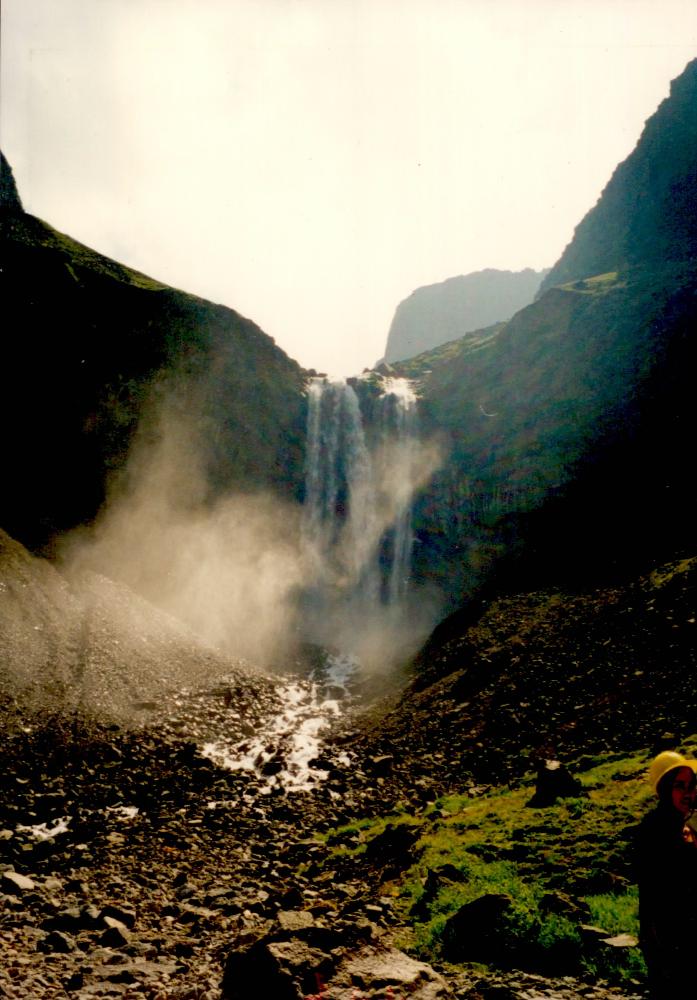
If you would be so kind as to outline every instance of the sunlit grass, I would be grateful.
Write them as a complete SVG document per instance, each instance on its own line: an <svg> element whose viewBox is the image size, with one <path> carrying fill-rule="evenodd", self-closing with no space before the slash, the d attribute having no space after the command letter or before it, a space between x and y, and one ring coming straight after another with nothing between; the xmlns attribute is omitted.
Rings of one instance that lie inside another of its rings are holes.
<svg viewBox="0 0 697 1000"><path fill-rule="evenodd" d="M420 830L412 864L379 887L381 892L391 896L403 926L402 943L411 953L430 961L443 960L449 920L465 905L487 894L501 894L512 901L503 918L501 962L549 972L582 972L619 982L641 979L645 972L639 948L602 945L581 931L584 922L603 928L609 937L625 934L638 938L638 894L631 880L631 831L654 801L645 776L651 755L642 752L628 755L613 754L584 759L575 772L582 782L583 793L543 809L530 807L533 781L520 787L494 789L476 799L467 794L444 795L421 814L403 812L355 823L328 834L327 843L338 842L332 856L361 855L370 841L384 831L388 823L405 823ZM345 834L359 838L351 847L340 846ZM697 743L695 736L685 746Z"/></svg>

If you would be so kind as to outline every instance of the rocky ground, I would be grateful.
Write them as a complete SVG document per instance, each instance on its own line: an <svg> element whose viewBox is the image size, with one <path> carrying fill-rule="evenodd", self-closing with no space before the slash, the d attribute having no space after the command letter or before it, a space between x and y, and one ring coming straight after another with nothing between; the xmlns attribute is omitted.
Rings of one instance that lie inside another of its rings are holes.
<svg viewBox="0 0 697 1000"><path fill-rule="evenodd" d="M284 792L292 754L289 732L278 735L279 699L273 689L242 705L225 678L205 688L181 693L138 730L99 725L84 718L37 717L13 728L2 745L3 797L0 809L0 929L3 945L0 963L0 995L18 1000L72 996L197 1000L321 997L331 1000L411 997L420 1000L495 998L515 1000L627 997L605 986L517 973L493 974L466 968L433 969L408 957L395 945L400 933L389 900L380 897L367 871L339 880L321 865L329 849L314 836L379 803L383 809L400 791L383 756L355 757L360 741L351 710L343 716L334 738L309 763L310 788ZM212 742L225 740L246 763L248 744L266 733L276 733L257 755L255 770L223 769L200 751ZM423 778L419 793L425 800L435 797L435 787Z"/></svg>
<svg viewBox="0 0 697 1000"><path fill-rule="evenodd" d="M545 593L503 597L444 624L426 649L404 694L376 699L376 684L359 687L324 677L321 691L304 678L262 676L210 649L173 621L113 582L94 576L75 584L0 534L0 717L2 721L0 813L0 995L11 998L98 997L263 1000L395 998L477 1000L572 1000L629 997L605 985L464 966L429 968L401 951L407 938L388 897L381 895L379 864L337 865L321 835L356 818L388 814L399 802L416 815L444 792L468 790L476 798L488 784L515 783L550 751L579 764L584 754L623 748L648 749L670 733L697 733L694 687L697 560L686 559L627 586L576 594Z"/></svg>
<svg viewBox="0 0 697 1000"><path fill-rule="evenodd" d="M445 784L506 783L535 768L537 761L552 757L575 762L592 753L661 749L697 732L697 692L693 680L697 666L697 558L683 558L623 584L572 593L552 590L497 597L454 615L435 631L416 664L410 686L399 700L376 713L370 739L371 752L393 754L398 771L404 760L403 786L428 775L437 773Z"/></svg>

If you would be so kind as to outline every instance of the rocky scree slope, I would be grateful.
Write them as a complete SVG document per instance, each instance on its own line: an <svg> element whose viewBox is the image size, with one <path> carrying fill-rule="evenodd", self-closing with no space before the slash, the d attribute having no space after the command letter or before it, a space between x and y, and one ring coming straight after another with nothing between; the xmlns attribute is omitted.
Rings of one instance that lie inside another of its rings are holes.
<svg viewBox="0 0 697 1000"><path fill-rule="evenodd" d="M559 589L501 595L457 611L437 628L414 662L412 682L387 713L376 721L366 753L391 756L392 781L402 787L406 802L418 803L418 783L438 774L442 792L470 784L498 784L516 779L546 757L575 762L585 755L661 748L665 739L677 743L697 730L697 700L691 680L697 663L697 557L686 557L622 585L568 590Z"/></svg>
<svg viewBox="0 0 697 1000"><path fill-rule="evenodd" d="M218 689L200 689L180 699L179 713L149 728L127 732L82 718L39 720L3 740L0 756L11 797L0 800L0 934L4 943L0 963L0 989L12 1000L41 997L146 997L150 1000L249 1000L260 995L299 1000L319 995L334 1000L411 996L418 1000L483 1000L488 997L529 1000L531 988L540 1000L607 999L630 995L599 984L458 966L435 970L401 951L396 943L400 928L391 897L377 895L384 864L371 871L359 865L339 876L330 844L320 836L352 817L344 797L359 785L350 769L333 774L311 794L262 796L258 776L219 769L195 750L202 733L224 732L228 711ZM385 790L374 773L363 784L362 799L375 801Z"/></svg>
<svg viewBox="0 0 697 1000"><path fill-rule="evenodd" d="M34 556L0 530L0 701L4 714L3 727L20 726L23 712L47 712L69 716L73 711L120 724L142 723L171 708L177 689L223 678L246 699L273 698L274 680L209 646L178 621L148 603L125 586L91 572L67 579L49 561Z"/></svg>
<svg viewBox="0 0 697 1000"><path fill-rule="evenodd" d="M500 600L473 617L463 634L451 620L424 655L425 674L386 717L375 708L374 725L350 714L321 753L326 779L310 791L286 795L281 787L266 793L263 773L222 769L199 752L205 741L260 733L279 707L274 686L243 675L199 684L161 700L146 726L128 728L100 723L79 710L65 713L16 705L0 751L6 793L0 800L0 930L3 940L0 985L9 998L113 996L210 1000L257 997L261 982L268 996L376 997L407 995L423 1000L482 1000L487 997L607 1000L639 993L548 974L493 972L458 960L433 968L402 952L410 928L386 883L418 860L411 849L378 834L363 858L337 858L337 829L390 813L424 816L418 827L426 837L448 821L448 805L437 798L452 790L475 802L499 780L524 789L537 751L548 752L550 730L560 737L554 748L580 770L594 750L641 744L666 724L682 724L660 675L649 681L645 701L629 706L641 682L639 654L657 661L673 681L680 661L693 670L695 560L684 560L623 591L535 594ZM588 841L584 864L593 869L593 845ZM540 844L540 865L549 865L548 851ZM610 669L627 644L626 659Z"/></svg>

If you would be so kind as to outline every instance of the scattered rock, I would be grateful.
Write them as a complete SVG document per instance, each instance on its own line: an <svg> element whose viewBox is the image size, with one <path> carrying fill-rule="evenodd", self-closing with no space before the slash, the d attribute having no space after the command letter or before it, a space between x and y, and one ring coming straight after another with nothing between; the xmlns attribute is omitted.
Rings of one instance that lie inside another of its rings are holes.
<svg viewBox="0 0 697 1000"><path fill-rule="evenodd" d="M581 782L574 778L565 766L559 760L544 760L538 767L535 792L528 805L535 808L544 808L554 805L558 798L571 797L577 797L585 795Z"/></svg>
<svg viewBox="0 0 697 1000"><path fill-rule="evenodd" d="M14 871L4 871L0 879L0 886L3 892L16 893L23 893L35 889L35 884L33 880Z"/></svg>
<svg viewBox="0 0 697 1000"><path fill-rule="evenodd" d="M637 947L639 943L637 938L629 934L625 933L602 939L602 944L610 946L614 948L633 948Z"/></svg>
<svg viewBox="0 0 697 1000"><path fill-rule="evenodd" d="M512 905L512 900L508 895L488 893L463 906L446 922L443 933L443 953L450 960L458 961L495 962L505 950L505 935L503 925L503 918Z"/></svg>
<svg viewBox="0 0 697 1000"><path fill-rule="evenodd" d="M62 953L73 952L76 947L75 939L70 935L62 931L57 930L53 930L46 936L40 944L41 950L47 952L57 952Z"/></svg>

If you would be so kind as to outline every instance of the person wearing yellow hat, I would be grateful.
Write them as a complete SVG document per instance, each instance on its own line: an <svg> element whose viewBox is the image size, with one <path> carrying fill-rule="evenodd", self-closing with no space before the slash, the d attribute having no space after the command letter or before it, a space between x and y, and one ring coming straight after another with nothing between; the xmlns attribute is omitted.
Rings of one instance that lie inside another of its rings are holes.
<svg viewBox="0 0 697 1000"><path fill-rule="evenodd" d="M647 966L651 1000L673 1000L697 996L697 977L692 955L697 934L697 836L689 822L697 804L697 762L674 751L664 751L655 758L649 769L648 779L659 800L656 808L645 817L638 830L637 847L637 876L639 888L640 943Z"/></svg>

